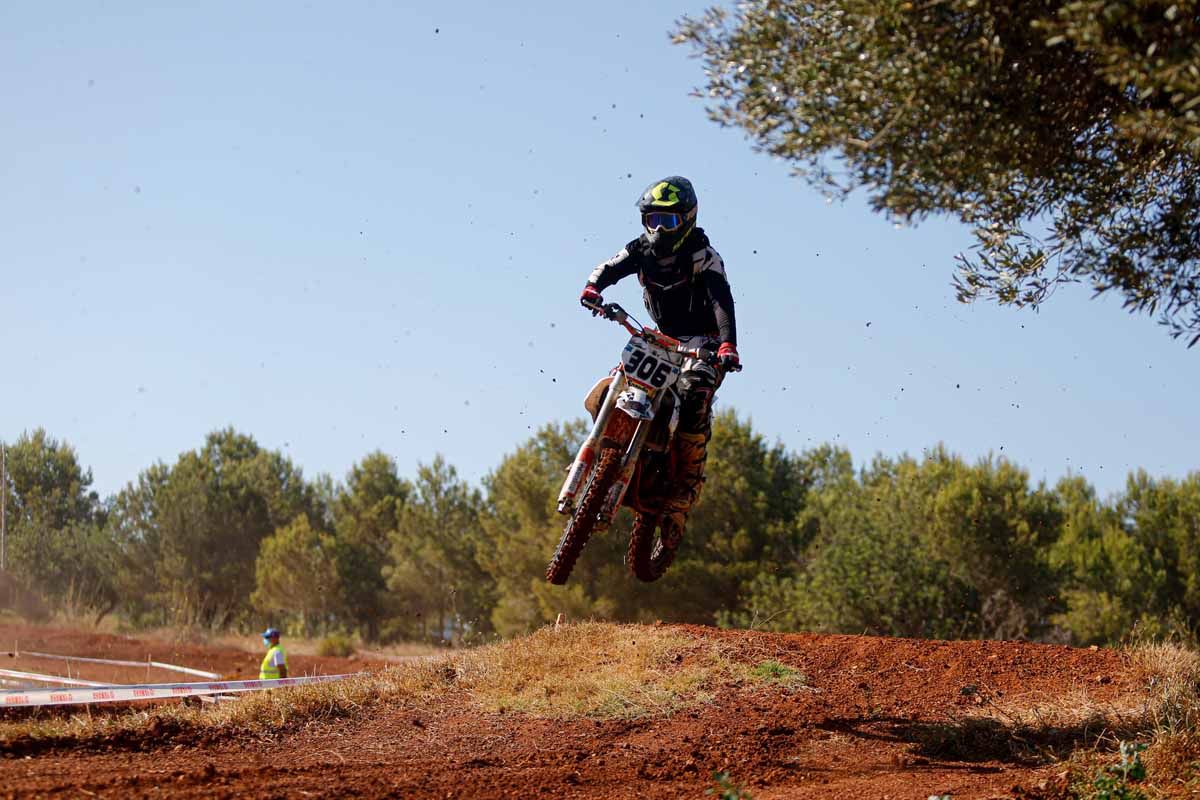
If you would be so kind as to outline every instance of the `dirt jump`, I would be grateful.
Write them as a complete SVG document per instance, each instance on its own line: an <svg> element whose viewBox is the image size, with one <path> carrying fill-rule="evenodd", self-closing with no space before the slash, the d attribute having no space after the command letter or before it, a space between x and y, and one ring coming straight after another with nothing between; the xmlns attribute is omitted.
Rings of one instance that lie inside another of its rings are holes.
<svg viewBox="0 0 1200 800"><path fill-rule="evenodd" d="M1126 652L1009 642L948 642L814 634L773 634L670 625L632 626L591 623L542 629L528 637L414 664L389 667L333 686L274 690L228 704L184 709L175 704L0 712L0 797L171 797L703 798L707 789L753 798L1065 798L1070 753L1117 736L1143 703L1140 682ZM173 654L187 663L231 674L236 654L196 648ZM130 650L146 657L146 643L133 642ZM320 665L345 670L346 661Z"/></svg>

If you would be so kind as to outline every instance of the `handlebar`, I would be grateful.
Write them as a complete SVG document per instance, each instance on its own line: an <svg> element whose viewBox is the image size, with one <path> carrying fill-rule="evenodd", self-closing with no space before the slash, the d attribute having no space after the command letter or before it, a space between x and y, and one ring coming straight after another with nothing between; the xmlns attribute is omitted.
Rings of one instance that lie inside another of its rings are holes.
<svg viewBox="0 0 1200 800"><path fill-rule="evenodd" d="M701 361L711 366L719 366L719 360L715 352L706 348L692 349L686 348L682 341L642 324L616 303L603 304L583 301L583 306L609 320L617 322L632 335L657 344ZM738 364L728 369L730 371L742 371L742 366Z"/></svg>

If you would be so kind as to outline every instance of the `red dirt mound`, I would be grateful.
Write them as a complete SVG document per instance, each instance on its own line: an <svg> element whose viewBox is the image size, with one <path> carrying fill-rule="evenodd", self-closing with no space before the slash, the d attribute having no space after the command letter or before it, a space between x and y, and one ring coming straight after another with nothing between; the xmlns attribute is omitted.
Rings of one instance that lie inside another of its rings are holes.
<svg viewBox="0 0 1200 800"><path fill-rule="evenodd" d="M947 794L956 799L1012 797L1016 783L1029 787L1055 780L1054 752L1086 740L1081 717L1026 729L1013 708L1104 706L1134 690L1126 661L1120 652L1006 642L941 642L845 636L778 635L681 626L686 635L723 642L733 657L751 665L773 660L804 673L805 686L787 691L752 681L732 681L707 702L669 716L628 721L550 721L511 713L481 713L460 696L437 705L395 704L353 719L308 724L270 739L179 743L167 735L147 753L116 747L110 752L53 752L0 762L0 796L191 797L345 797L530 798L697 798L714 785L713 772L726 770L758 800L783 798L919 798Z"/></svg>

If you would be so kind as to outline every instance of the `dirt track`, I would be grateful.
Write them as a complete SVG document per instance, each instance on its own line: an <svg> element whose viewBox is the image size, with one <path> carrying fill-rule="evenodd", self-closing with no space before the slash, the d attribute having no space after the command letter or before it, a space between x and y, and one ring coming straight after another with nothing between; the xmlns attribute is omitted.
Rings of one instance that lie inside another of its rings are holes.
<svg viewBox="0 0 1200 800"><path fill-rule="evenodd" d="M1010 797L1016 783L1028 788L1053 779L1059 768L1031 755L1083 734L1068 727L1054 730L1045 741L1028 741L1029 757L1009 749L1002 712L990 726L968 729L947 727L971 712L1066 704L1118 702L1131 688L1123 656L1113 651L995 642L932 642L847 636L777 635L682 627L688 635L723 639L739 658L751 664L773 658L806 674L808 688L787 692L769 687L733 684L722 688L714 701L670 717L629 722L547 721L511 714L481 714L461 698L437 707L393 706L352 721L314 723L269 739L191 741L164 733L88 751L48 752L0 760L0 796L199 797L477 797L700 798L717 770L727 770L757 798L919 798L948 793L955 799ZM194 653L189 664L204 666Z"/></svg>

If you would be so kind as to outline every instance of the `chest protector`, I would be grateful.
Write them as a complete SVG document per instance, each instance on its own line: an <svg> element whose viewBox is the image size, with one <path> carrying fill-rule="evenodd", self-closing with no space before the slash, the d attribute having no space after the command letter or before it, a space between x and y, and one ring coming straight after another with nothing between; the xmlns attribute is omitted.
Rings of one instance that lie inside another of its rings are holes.
<svg viewBox="0 0 1200 800"><path fill-rule="evenodd" d="M645 306L659 328L666 334L677 337L717 334L717 324L711 301L699 270L703 269L703 261L696 258L696 254L708 248L710 242L702 229L696 229L688 239L685 247L669 258L660 260L654 256L644 236L627 245L627 250L638 258L638 280L642 287Z"/></svg>

